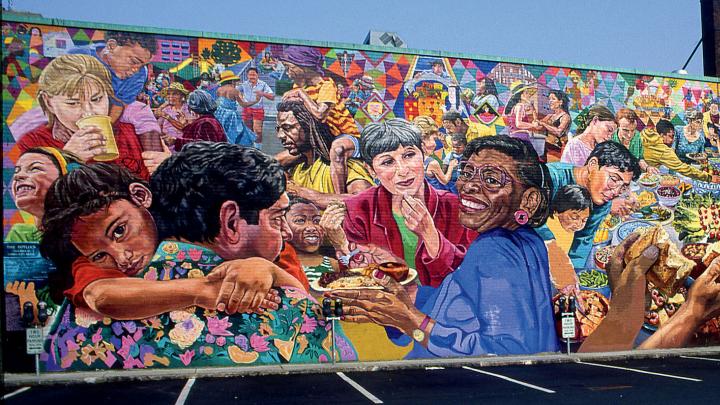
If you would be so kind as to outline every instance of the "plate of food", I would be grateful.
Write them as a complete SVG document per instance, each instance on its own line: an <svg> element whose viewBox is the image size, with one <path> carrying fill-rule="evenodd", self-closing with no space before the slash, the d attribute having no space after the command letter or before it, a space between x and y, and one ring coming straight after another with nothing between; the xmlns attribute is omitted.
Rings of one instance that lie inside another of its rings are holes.
<svg viewBox="0 0 720 405"><path fill-rule="evenodd" d="M645 190L634 196L637 202L637 203L640 208L652 205L658 202L655 195L653 192Z"/></svg>
<svg viewBox="0 0 720 405"><path fill-rule="evenodd" d="M417 271L401 263L388 262L380 264L371 264L365 267L359 268L347 269L335 272L325 273L318 279L311 282L309 287L318 292L324 292L333 290L352 289L383 289L372 277L373 272L377 270L381 270L397 281L402 285L407 285L416 279L417 275Z"/></svg>
<svg viewBox="0 0 720 405"><path fill-rule="evenodd" d="M714 196L710 194L705 194L691 193L683 198L676 207L674 215L673 225L674 229L678 232L680 240L686 243L700 242L705 240L710 241L720 240L720 198Z"/></svg>
<svg viewBox="0 0 720 405"><path fill-rule="evenodd" d="M706 161L708 157L706 153L702 152L697 152L699 153L688 153L687 156L690 159L694 160L698 162L704 162Z"/></svg>
<svg viewBox="0 0 720 405"><path fill-rule="evenodd" d="M662 206L655 204L657 205L647 206L642 208L630 215L634 219L642 220L650 222L656 222L662 225L668 224L671 222L673 213L669 209Z"/></svg>
<svg viewBox="0 0 720 405"><path fill-rule="evenodd" d="M624 223L618 228L617 232L617 236L620 241L624 240L632 233L639 229L646 228L651 228L655 226L655 225L649 222L640 220L634 220L636 221L631 221Z"/></svg>
<svg viewBox="0 0 720 405"><path fill-rule="evenodd" d="M601 224L601 228L606 228L609 230L614 230L621 224L622 220L619 216L611 215L613 214L608 214L605 218Z"/></svg>
<svg viewBox="0 0 720 405"><path fill-rule="evenodd" d="M640 177L638 181L641 186L648 188L653 188L657 186L661 179L659 175L655 174L644 173L641 177Z"/></svg>
<svg viewBox="0 0 720 405"><path fill-rule="evenodd" d="M612 232L608 228L600 227L596 232L593 240L593 244L597 246L605 246L609 244L611 240L612 236Z"/></svg>

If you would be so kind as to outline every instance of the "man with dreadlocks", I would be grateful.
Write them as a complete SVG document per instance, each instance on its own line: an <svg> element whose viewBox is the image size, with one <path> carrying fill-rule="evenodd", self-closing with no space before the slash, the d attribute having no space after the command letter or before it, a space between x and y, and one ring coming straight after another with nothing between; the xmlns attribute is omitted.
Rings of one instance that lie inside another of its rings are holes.
<svg viewBox="0 0 720 405"><path fill-rule="evenodd" d="M289 174L290 180L288 187L289 192L312 201L320 207L325 208L330 201L343 199L351 194L355 194L372 186L372 179L360 161L353 159L348 159L346 163L347 169L347 178L345 183L347 194L337 192L333 184L330 169L330 149L334 138L327 124L316 119L308 110L302 102L288 100L280 103L277 107L277 136L290 155L300 157L300 163L290 170Z"/></svg>

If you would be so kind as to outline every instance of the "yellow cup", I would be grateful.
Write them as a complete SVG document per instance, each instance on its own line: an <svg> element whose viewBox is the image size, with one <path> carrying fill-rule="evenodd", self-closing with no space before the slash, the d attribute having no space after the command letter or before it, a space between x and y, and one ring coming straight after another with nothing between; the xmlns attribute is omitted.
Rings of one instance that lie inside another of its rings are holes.
<svg viewBox="0 0 720 405"><path fill-rule="evenodd" d="M111 117L103 115L94 115L92 116L84 117L77 121L76 125L80 128L91 126L95 126L100 128L105 140L105 145L107 152L94 157L93 160L98 161L113 161L119 157L119 153L112 127Z"/></svg>

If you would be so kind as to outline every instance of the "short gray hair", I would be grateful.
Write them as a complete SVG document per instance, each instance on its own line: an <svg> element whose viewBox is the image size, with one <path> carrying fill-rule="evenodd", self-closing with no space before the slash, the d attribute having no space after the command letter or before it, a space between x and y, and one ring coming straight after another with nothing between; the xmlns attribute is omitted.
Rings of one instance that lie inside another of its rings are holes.
<svg viewBox="0 0 720 405"><path fill-rule="evenodd" d="M422 135L419 129L406 120L399 118L394 118L378 123L373 123L366 126L363 130L359 141L361 154L363 161L372 166L373 158L379 154L397 150L401 145L405 147L415 146L422 151L421 142Z"/></svg>
<svg viewBox="0 0 720 405"><path fill-rule="evenodd" d="M217 106L210 93L204 90L199 89L194 91L189 95L187 100L188 108L193 112L200 114L212 114L216 110Z"/></svg>

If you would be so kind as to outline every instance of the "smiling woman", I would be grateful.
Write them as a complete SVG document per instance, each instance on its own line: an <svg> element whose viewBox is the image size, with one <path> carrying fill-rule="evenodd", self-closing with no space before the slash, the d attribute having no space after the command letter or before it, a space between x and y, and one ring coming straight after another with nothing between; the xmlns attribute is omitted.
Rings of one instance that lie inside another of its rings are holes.
<svg viewBox="0 0 720 405"><path fill-rule="evenodd" d="M458 187L460 203L459 221L466 227L477 231L479 235L468 249L463 261L456 270L448 275L419 310L403 288L381 272L373 275L386 289L380 292L366 290L334 291L331 295L343 299L347 321L376 323L397 328L417 342L412 357L496 354L501 355L557 351L557 339L554 331L547 250L542 240L531 228L543 224L548 216L549 176L547 168L539 162L537 154L528 142L505 136L478 138L469 144L465 152Z"/></svg>

